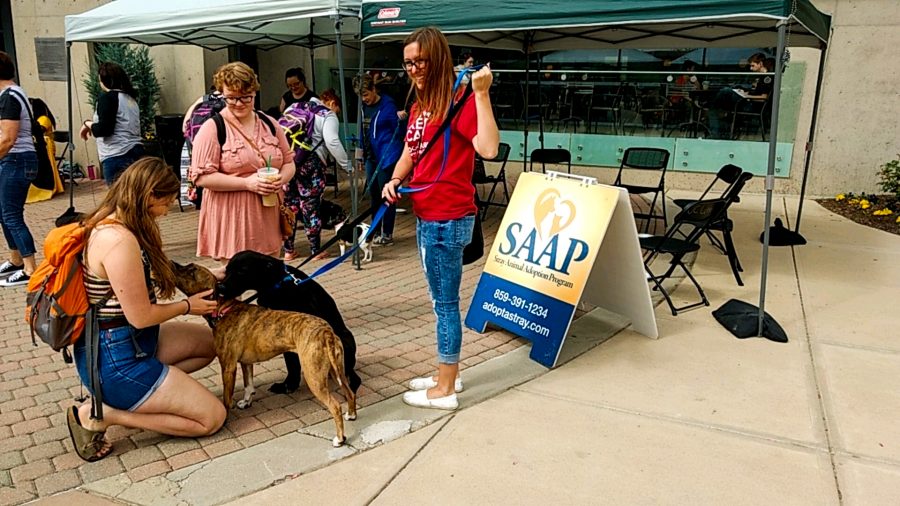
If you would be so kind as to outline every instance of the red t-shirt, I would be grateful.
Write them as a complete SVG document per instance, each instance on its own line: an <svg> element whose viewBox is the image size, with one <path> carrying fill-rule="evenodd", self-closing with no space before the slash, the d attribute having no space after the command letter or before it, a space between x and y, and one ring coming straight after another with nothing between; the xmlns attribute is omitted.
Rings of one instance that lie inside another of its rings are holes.
<svg viewBox="0 0 900 506"><path fill-rule="evenodd" d="M415 215L422 220L431 221L457 219L477 212L472 181L475 151L472 142L477 132L477 117L474 99L471 95L453 119L449 128L451 135L449 154L444 171L440 176L440 181L425 190L410 194ZM427 121L429 113L420 114L417 103L411 107L410 118L405 140L414 164L434 136L441 123ZM416 167L409 185L413 188L425 186L437 179L444 156L444 133Z"/></svg>

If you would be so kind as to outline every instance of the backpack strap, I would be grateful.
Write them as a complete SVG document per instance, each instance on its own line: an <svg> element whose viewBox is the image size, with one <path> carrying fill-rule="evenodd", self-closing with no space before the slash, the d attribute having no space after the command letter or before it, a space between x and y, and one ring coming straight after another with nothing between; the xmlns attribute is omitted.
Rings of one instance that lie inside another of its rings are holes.
<svg viewBox="0 0 900 506"><path fill-rule="evenodd" d="M223 146L226 140L226 132L224 119L219 112L212 116L212 119L215 123L217 134L217 138L220 148ZM275 136L276 134L275 126L267 115L261 113L257 109L256 113L258 118L265 124L272 135Z"/></svg>
<svg viewBox="0 0 900 506"><path fill-rule="evenodd" d="M271 134L271 135L275 136L276 134L275 126L266 114L261 113L260 111L256 111L257 115L268 128Z"/></svg>

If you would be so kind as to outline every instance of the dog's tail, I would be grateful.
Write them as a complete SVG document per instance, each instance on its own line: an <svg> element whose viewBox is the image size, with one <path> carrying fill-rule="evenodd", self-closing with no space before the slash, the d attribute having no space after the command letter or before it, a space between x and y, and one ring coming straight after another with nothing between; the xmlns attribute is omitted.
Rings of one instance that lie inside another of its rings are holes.
<svg viewBox="0 0 900 506"><path fill-rule="evenodd" d="M346 374L344 370L344 351L342 343L339 338L333 330L329 330L329 336L326 338L332 341L332 346L326 347L332 351L332 352L328 354L328 358L331 365L331 371L333 379L340 385L344 385L346 380Z"/></svg>

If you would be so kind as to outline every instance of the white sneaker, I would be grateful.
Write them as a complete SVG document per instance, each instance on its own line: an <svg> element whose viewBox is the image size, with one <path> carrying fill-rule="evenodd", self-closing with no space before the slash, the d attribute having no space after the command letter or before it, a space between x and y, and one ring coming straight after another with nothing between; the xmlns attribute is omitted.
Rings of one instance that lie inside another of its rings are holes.
<svg viewBox="0 0 900 506"><path fill-rule="evenodd" d="M24 265L20 266L17 266L8 260L0 264L0 277L9 276L24 269Z"/></svg>
<svg viewBox="0 0 900 506"><path fill-rule="evenodd" d="M432 376L416 378L409 381L408 385L410 389L416 391L421 390L425 390L436 387L437 383ZM454 388L455 392L459 393L464 390L464 386L461 377L457 377L455 381Z"/></svg>
<svg viewBox="0 0 900 506"><path fill-rule="evenodd" d="M15 271L15 272L7 278L0 280L0 286L7 287L11 287L27 285L30 279L29 275L25 274L24 270Z"/></svg>
<svg viewBox="0 0 900 506"><path fill-rule="evenodd" d="M427 396L427 390L419 390L403 393L403 402L411 406L425 408L449 410L456 410L459 406L456 393L448 396L430 399Z"/></svg>

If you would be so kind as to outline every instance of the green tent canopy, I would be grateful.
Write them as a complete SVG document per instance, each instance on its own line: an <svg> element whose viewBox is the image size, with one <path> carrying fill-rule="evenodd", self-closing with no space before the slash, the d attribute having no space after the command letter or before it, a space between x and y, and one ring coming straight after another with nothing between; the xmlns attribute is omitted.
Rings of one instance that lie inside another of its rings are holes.
<svg viewBox="0 0 900 506"><path fill-rule="evenodd" d="M831 21L829 16L818 11L809 0L628 0L580 1L565 0L475 1L419 0L367 1L363 0L361 38L398 39L423 26L437 25L454 45L525 50L525 39L533 32L530 51L548 51L569 49L712 47L766 47L775 45L778 22L788 21L789 47L821 47L828 39Z"/></svg>

